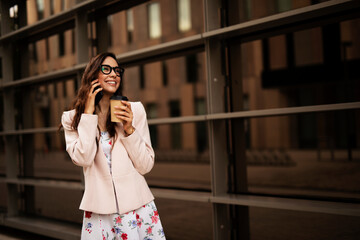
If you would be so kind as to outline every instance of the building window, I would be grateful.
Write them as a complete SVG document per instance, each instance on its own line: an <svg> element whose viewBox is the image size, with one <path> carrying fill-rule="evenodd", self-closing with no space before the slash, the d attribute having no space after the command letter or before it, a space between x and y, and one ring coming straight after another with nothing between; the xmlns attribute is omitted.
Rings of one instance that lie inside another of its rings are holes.
<svg viewBox="0 0 360 240"><path fill-rule="evenodd" d="M55 99L58 98L58 89L57 82L56 82L54 83L53 84L53 95Z"/></svg>
<svg viewBox="0 0 360 240"><path fill-rule="evenodd" d="M146 109L147 115L149 119L154 119L158 117L157 109L157 105L153 103L149 104L147 104ZM157 126L155 125L150 125L149 128L150 135L151 139L151 141L153 148L156 148L158 144L157 145L158 140L157 133Z"/></svg>
<svg viewBox="0 0 360 240"><path fill-rule="evenodd" d="M36 4L37 10L38 20L40 20L44 18L44 0L36 0Z"/></svg>
<svg viewBox="0 0 360 240"><path fill-rule="evenodd" d="M160 8L160 4L158 3L153 3L148 6L148 12L149 32L149 36L152 40L153 39L161 37L161 23Z"/></svg>
<svg viewBox="0 0 360 240"><path fill-rule="evenodd" d="M192 26L191 25L191 4L190 0L178 0L177 3L178 21L178 28L180 32L184 32L190 30Z"/></svg>
<svg viewBox="0 0 360 240"><path fill-rule="evenodd" d="M30 57L34 60L32 61L36 62L38 61L37 52L36 42L31 42L33 43L29 43L29 49Z"/></svg>
<svg viewBox="0 0 360 240"><path fill-rule="evenodd" d="M112 46L112 32L113 20L112 15L110 15L107 17L108 29L108 45L111 46Z"/></svg>
<svg viewBox="0 0 360 240"><path fill-rule="evenodd" d="M46 60L49 60L50 58L50 52L49 43L49 39L47 38L45 38L45 45L46 51L45 49L46 53Z"/></svg>
<svg viewBox="0 0 360 240"><path fill-rule="evenodd" d="M19 28L19 24L18 20L19 22L18 15L18 5L16 5L12 6L9 10L9 15L12 20L12 29L16 30L17 29Z"/></svg>
<svg viewBox="0 0 360 240"><path fill-rule="evenodd" d="M208 143L207 136L207 127L206 122L197 122L196 125L196 132L197 148L198 152L202 152L208 148L208 146L207 141ZM207 111L206 110L206 103L204 98L198 98L200 99L195 99L196 115L205 115Z"/></svg>
<svg viewBox="0 0 360 240"><path fill-rule="evenodd" d="M191 54L193 55L187 55L186 58L186 66L187 82L192 83L196 82L198 78L198 73L197 69L198 65L197 58L196 54Z"/></svg>
<svg viewBox="0 0 360 240"><path fill-rule="evenodd" d="M182 132L181 124L171 124L171 145L172 149L181 149L182 147ZM173 117L179 117L181 113L180 109L180 105L179 101L170 101L169 106L170 104L170 116Z"/></svg>
<svg viewBox="0 0 360 240"><path fill-rule="evenodd" d="M168 82L168 70L166 61L163 61L162 64L162 74L163 86L167 86Z"/></svg>
<svg viewBox="0 0 360 240"><path fill-rule="evenodd" d="M132 43L133 41L134 24L133 19L133 11L131 10L127 10L129 11L126 11L127 28L127 35L128 43Z"/></svg>
<svg viewBox="0 0 360 240"><path fill-rule="evenodd" d="M61 82L62 86L62 93L64 98L68 97L67 96L66 86L66 82L64 81Z"/></svg>
<svg viewBox="0 0 360 240"><path fill-rule="evenodd" d="M288 11L291 10L292 6L292 0L277 0L277 8L279 9L277 9L279 13L282 12Z"/></svg>
<svg viewBox="0 0 360 240"><path fill-rule="evenodd" d="M54 8L55 10L54 5L54 0L50 0L50 15L52 15L56 12L55 11Z"/></svg>
<svg viewBox="0 0 360 240"><path fill-rule="evenodd" d="M64 11L65 9L65 0L61 0L61 11Z"/></svg>
<svg viewBox="0 0 360 240"><path fill-rule="evenodd" d="M17 18L18 16L18 5L15 5L9 9L9 14L10 18Z"/></svg>
<svg viewBox="0 0 360 240"><path fill-rule="evenodd" d="M59 42L58 40L59 48L59 56L64 56L65 54L65 39L64 32L62 32L58 34L58 38Z"/></svg>
<svg viewBox="0 0 360 240"><path fill-rule="evenodd" d="M75 30L73 29L71 30L71 34L72 48L72 53L75 53Z"/></svg>
<svg viewBox="0 0 360 240"><path fill-rule="evenodd" d="M144 67L145 66L141 65L139 67L139 73L140 85L140 89L144 89L145 87L145 80L144 71Z"/></svg>

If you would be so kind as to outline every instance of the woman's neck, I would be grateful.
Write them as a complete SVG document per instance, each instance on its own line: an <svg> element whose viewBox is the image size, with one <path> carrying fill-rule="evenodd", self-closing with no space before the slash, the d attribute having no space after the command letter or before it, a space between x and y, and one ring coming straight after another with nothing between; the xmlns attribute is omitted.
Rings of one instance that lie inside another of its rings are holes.
<svg viewBox="0 0 360 240"><path fill-rule="evenodd" d="M107 94L104 94L100 102L99 103L99 107L97 112L98 118L98 124L101 131L106 131L106 122L110 106L110 98L111 96Z"/></svg>
<svg viewBox="0 0 360 240"><path fill-rule="evenodd" d="M106 113L109 111L110 101L110 97L112 96L105 94L104 94L100 102L99 103L100 108L102 113L108 114Z"/></svg>

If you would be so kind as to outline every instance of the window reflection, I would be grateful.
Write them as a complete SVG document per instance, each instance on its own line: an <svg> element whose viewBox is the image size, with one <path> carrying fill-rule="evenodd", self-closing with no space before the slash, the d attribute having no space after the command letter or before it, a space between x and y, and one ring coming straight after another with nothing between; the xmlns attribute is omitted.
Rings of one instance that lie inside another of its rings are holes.
<svg viewBox="0 0 360 240"><path fill-rule="evenodd" d="M111 15L110 14L107 18L108 31L108 46L112 46L113 42L112 39L113 35L112 37L112 31L109 30L112 28L113 22L113 16Z"/></svg>
<svg viewBox="0 0 360 240"><path fill-rule="evenodd" d="M208 148L208 140L206 135L198 135L197 123L184 123L182 124L172 124L150 125L150 131L156 128L156 137L157 141L153 145L155 153L155 159L156 163L151 172L146 175L146 179L151 186L183 188L186 189L200 189L208 191L211 189L210 164L210 160ZM199 145L197 140L202 140Z"/></svg>
<svg viewBox="0 0 360 240"><path fill-rule="evenodd" d="M133 10L127 10L126 13L127 32L128 43L132 43L133 41L134 24L133 17Z"/></svg>
<svg viewBox="0 0 360 240"><path fill-rule="evenodd" d="M134 101L139 100L146 104L156 103L158 107L158 118L171 117L170 104L171 101L178 102L179 109L176 116L187 116L196 115L195 103L197 98L206 100L206 90L205 86L206 80L205 57L204 53L199 53L170 59L163 61L154 62L127 68L124 77L124 92L128 95L129 99Z"/></svg>
<svg viewBox="0 0 360 240"><path fill-rule="evenodd" d="M57 179L76 180L81 180L81 176L79 173L79 169L74 166L68 154L65 150L65 146L64 137L63 133L53 132L55 133L38 133L33 135L34 153L34 176L36 177Z"/></svg>
<svg viewBox="0 0 360 240"><path fill-rule="evenodd" d="M148 13L149 31L149 36L152 40L153 39L161 37L161 31L162 33L161 24L160 5L159 3L150 3L148 7Z"/></svg>
<svg viewBox="0 0 360 240"><path fill-rule="evenodd" d="M36 0L36 4L37 12L38 20L40 20L44 18L44 0Z"/></svg>
<svg viewBox="0 0 360 240"><path fill-rule="evenodd" d="M287 0L242 0L238 1L233 1L235 2L230 1L228 8L231 9L239 9L239 19L234 22L230 24L235 24L252 20L265 17L279 13L301 8L308 6L317 4L323 2L330 1L328 0L313 1L307 0L309 1Z"/></svg>
<svg viewBox="0 0 360 240"><path fill-rule="evenodd" d="M29 52L29 61L28 68L29 76L32 76L62 69L73 66L76 62L75 53L75 38L74 29L68 30L33 42L29 42L27 47Z"/></svg>
<svg viewBox="0 0 360 240"><path fill-rule="evenodd" d="M171 127L171 148L174 149L181 149L182 147L182 136L181 125L179 124L172 124ZM180 115L180 105L179 101L175 100L169 102L170 116L171 117L179 117Z"/></svg>
<svg viewBox="0 0 360 240"><path fill-rule="evenodd" d="M289 239L296 240L309 239L313 236L318 236L315 238L319 240L354 239L358 239L358 227L360 223L359 218L354 216L350 216L312 212L266 208L254 207L249 207L249 221L250 225L251 239Z"/></svg>
<svg viewBox="0 0 360 240"><path fill-rule="evenodd" d="M352 110L310 114L302 114L291 116L258 118L250 120L250 127L247 133L251 140L246 152L249 189L251 193L260 193L286 195L299 195L316 198L326 196L332 198L351 198L360 201L360 187L357 183L360 179L360 132L357 126L359 121L360 110Z"/></svg>
<svg viewBox="0 0 360 240"><path fill-rule="evenodd" d="M44 85L40 85L30 89L26 89L27 94L19 94L27 98L20 100L25 103L26 102L31 109L32 115L33 117L32 122L33 122L32 126L27 128L37 128L56 127L60 122L61 115L63 111L69 109L70 106L75 96L75 80L71 79L63 81L51 83ZM22 111L20 111L20 117L23 118ZM22 104L19 106L23 107L26 106Z"/></svg>
<svg viewBox="0 0 360 240"><path fill-rule="evenodd" d="M55 13L54 0L50 0L49 2L50 6L50 15L53 15Z"/></svg>
<svg viewBox="0 0 360 240"><path fill-rule="evenodd" d="M58 34L59 49L58 52L59 57L64 56L65 54L65 41L64 32L62 32Z"/></svg>
<svg viewBox="0 0 360 240"><path fill-rule="evenodd" d="M152 145L155 150L157 148L159 144L158 143L159 139L158 138L158 127L155 125L150 125L149 128L151 140ZM148 119L153 119L157 118L158 114L158 110L157 105L156 103L148 103L146 106L146 110Z"/></svg>
<svg viewBox="0 0 360 240"><path fill-rule="evenodd" d="M244 94L248 96L250 110L286 107L341 103L360 101L360 76L356 70L360 65L360 56L356 50L360 48L360 43L356 34L359 28L359 19L319 28L313 28L246 43L241 44L242 74Z"/></svg>
<svg viewBox="0 0 360 240"><path fill-rule="evenodd" d="M11 26L12 31L13 30L15 30L19 28L19 22L18 9L18 5L17 4L13 5L13 6L9 8L9 14Z"/></svg>
<svg viewBox="0 0 360 240"><path fill-rule="evenodd" d="M131 101L140 101L144 104L149 119L201 115L206 114L206 80L205 57L204 53L197 53L184 56L127 68L126 69L124 80L124 92ZM189 123L149 125L153 146L156 152L156 156L157 162L209 162L208 151L207 129L205 122Z"/></svg>
<svg viewBox="0 0 360 240"><path fill-rule="evenodd" d="M11 7L10 6L9 13L10 18L17 18L18 16L18 5L13 5L15 6Z"/></svg>
<svg viewBox="0 0 360 240"><path fill-rule="evenodd" d="M178 15L178 27L179 31L183 32L187 31L191 29L191 4L190 0L179 0L177 1Z"/></svg>
<svg viewBox="0 0 360 240"><path fill-rule="evenodd" d="M111 15L113 19L113 23L110 30L112 33L112 44L107 50L119 54L137 49L145 48L159 43L173 41L180 38L197 34L203 32L203 18L202 14L191 20L191 13L192 9L196 9L197 12L201 12L203 8L203 1L184 1L185 9L183 6L180 14L178 4L183 1L161 1L152 1L148 3L141 4L124 11L118 12ZM180 25L186 25L183 31L179 29L179 14L185 17L185 23Z"/></svg>

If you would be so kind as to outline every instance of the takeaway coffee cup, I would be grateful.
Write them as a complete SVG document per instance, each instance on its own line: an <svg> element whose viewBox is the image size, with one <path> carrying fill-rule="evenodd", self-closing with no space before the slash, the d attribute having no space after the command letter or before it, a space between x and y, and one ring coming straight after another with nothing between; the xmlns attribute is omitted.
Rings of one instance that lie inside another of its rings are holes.
<svg viewBox="0 0 360 240"><path fill-rule="evenodd" d="M124 104L120 101L128 101L128 98L126 96L114 95L110 98L111 115L111 121L114 122L122 122L122 120L118 119L114 113L115 109L115 106L121 106Z"/></svg>

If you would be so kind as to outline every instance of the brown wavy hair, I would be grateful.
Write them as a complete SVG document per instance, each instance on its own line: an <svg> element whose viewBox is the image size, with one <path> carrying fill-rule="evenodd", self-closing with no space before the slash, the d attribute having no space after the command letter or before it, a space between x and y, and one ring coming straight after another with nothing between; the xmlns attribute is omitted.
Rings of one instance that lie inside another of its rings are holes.
<svg viewBox="0 0 360 240"><path fill-rule="evenodd" d="M101 65L107 57L112 57L117 63L119 67L120 65L116 58L115 54L108 52L104 52L106 53L101 53L91 59L87 65L82 76L81 85L79 89L76 97L74 100L72 109L75 109L75 115L72 122L71 127L75 130L77 130L80 119L82 114L84 113L86 100L87 100L88 94L92 86L91 83L94 79L97 79L99 74ZM115 137L116 133L115 129L116 123L111 122L110 112L109 110L106 123L106 127L108 132L111 137ZM117 90L116 94L122 95L123 83L123 77L121 74L120 81L120 85Z"/></svg>

